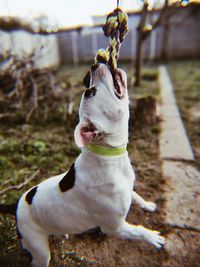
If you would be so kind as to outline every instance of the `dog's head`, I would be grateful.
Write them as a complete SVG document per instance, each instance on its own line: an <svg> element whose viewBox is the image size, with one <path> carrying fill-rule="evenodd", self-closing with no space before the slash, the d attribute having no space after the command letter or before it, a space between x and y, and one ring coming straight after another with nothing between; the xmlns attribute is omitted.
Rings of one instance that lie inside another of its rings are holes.
<svg viewBox="0 0 200 267"><path fill-rule="evenodd" d="M93 66L84 79L84 83L87 89L85 91L82 96L79 111L79 119L80 121L75 130L75 139L76 143L79 147L83 147L91 143L112 146L116 147L122 145L127 144L128 140L128 130L129 108L129 102L127 88L127 77L125 72L117 68L115 75L114 79L109 68L104 64L98 64Z"/></svg>

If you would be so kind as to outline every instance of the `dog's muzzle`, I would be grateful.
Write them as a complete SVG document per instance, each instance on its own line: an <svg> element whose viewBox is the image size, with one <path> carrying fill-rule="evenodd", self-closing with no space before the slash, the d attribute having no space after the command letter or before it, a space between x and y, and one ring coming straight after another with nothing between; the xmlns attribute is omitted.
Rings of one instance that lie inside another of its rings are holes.
<svg viewBox="0 0 200 267"><path fill-rule="evenodd" d="M99 126L97 127L92 123L89 120L83 123L79 123L76 128L75 131L74 135L76 143L78 146L79 147L83 147L87 145L93 140L101 139L103 133L101 131Z"/></svg>
<svg viewBox="0 0 200 267"><path fill-rule="evenodd" d="M125 96L126 90L126 83L123 77L121 69L111 70L108 65L102 64L107 67L106 70L107 71L109 71L112 77L113 83L113 88L114 92L117 97L117 98L121 99ZM94 73L97 72L100 65L101 64L94 64L91 68L91 70L87 72L86 76L84 77L83 82L84 86L89 89L85 91L85 96L88 97L93 96L96 94L96 90L95 92L94 87L90 88L92 83L92 76L96 74ZM105 67L104 70L105 71Z"/></svg>

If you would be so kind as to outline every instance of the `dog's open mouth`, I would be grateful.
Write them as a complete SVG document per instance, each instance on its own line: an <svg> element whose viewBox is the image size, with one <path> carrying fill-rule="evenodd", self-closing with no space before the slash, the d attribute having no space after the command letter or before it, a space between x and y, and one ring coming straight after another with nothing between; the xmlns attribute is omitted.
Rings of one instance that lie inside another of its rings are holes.
<svg viewBox="0 0 200 267"><path fill-rule="evenodd" d="M97 134L97 130L94 125L90 122L89 122L81 127L81 134L84 136L93 137Z"/></svg>
<svg viewBox="0 0 200 267"><path fill-rule="evenodd" d="M88 145L91 141L97 138L100 138L101 134L100 134L101 132L95 125L88 120L89 121L82 123L78 123L80 124L76 127L75 134L75 139L78 146L81 147Z"/></svg>

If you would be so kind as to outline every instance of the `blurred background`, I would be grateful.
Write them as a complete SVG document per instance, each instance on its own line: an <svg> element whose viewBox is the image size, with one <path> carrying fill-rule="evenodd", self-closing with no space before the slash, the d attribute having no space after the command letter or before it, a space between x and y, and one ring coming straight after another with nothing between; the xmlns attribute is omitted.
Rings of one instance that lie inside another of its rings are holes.
<svg viewBox="0 0 200 267"><path fill-rule="evenodd" d="M0 0L0 203L12 203L18 200L23 192L48 177L65 171L80 153L74 142L73 132L78 120L78 109L81 95L84 89L82 80L94 62L94 58L99 48L108 48L108 39L103 35L102 26L105 22L107 14L117 7L117 0L28 0ZM200 0L121 0L119 6L129 14L129 32L121 47L118 65L127 72L130 101L129 154L137 175L137 190L144 198L156 200L159 208L155 215L146 214L145 224L148 228L169 232L169 227L160 224L165 216L166 208L163 190L165 183L162 174L159 147L160 132L162 132L158 110L161 103L160 84L160 65L165 64L173 86L180 112L187 130L195 156L195 163L200 169L200 59ZM140 244L110 239L85 237L81 239L75 237L68 239L55 237L51 239L52 253L52 266L116 266L116 261L121 266L161 266L168 256L164 250L157 252ZM0 216L0 267L28 266L28 258L21 251L15 230L15 222L8 217ZM178 228L177 236L184 244L184 249L180 248L181 252L170 258L169 267L199 266L199 242L197 230L187 237L182 237ZM144 223L144 213L135 207L129 218L131 222Z"/></svg>
<svg viewBox="0 0 200 267"><path fill-rule="evenodd" d="M75 64L92 61L98 48L106 48L108 43L107 37L105 38L101 29L101 25L105 22L106 15L116 7L116 0L107 1L81 0L68 1L64 0L50 1L46 0L42 1L36 0L28 2L24 0L13 1L11 0L0 0L0 53L9 52L20 57L35 52L35 62L38 67L55 66L62 64L71 63ZM121 0L120 6L123 10L127 11L129 16L129 33L126 40L126 44L121 47L120 58L122 60L134 61L136 57L138 33L138 28L145 11L145 22L142 26L146 33L143 48L142 59L150 61L183 58L195 58L200 56L199 42L200 36L199 32L200 20L200 1L178 1L152 0L148 1L134 0ZM145 6L148 3L147 13L145 10ZM159 23L154 25L159 18Z"/></svg>
<svg viewBox="0 0 200 267"><path fill-rule="evenodd" d="M72 112L74 104L71 100L74 94L74 87L80 86L80 82L75 82L66 75L77 75L70 73L72 66L76 67L93 62L98 49L108 47L108 40L104 35L102 29L107 14L117 7L117 0L106 1L82 0L69 1L65 0L50 1L46 0L42 1L36 0L32 1L20 0L0 0L0 105L0 118L13 114L20 110L23 118L28 122L37 111L42 111L43 117L47 118L50 109L56 110L58 103L66 119L66 114ZM129 17L129 31L125 41L120 50L120 63L129 63L129 86L141 87L142 64L152 65L156 63L180 59L198 59L200 55L199 45L200 41L200 1L178 0L121 0L118 5L127 12ZM78 69L74 69L75 73L84 74ZM71 66L68 69L62 66Z"/></svg>

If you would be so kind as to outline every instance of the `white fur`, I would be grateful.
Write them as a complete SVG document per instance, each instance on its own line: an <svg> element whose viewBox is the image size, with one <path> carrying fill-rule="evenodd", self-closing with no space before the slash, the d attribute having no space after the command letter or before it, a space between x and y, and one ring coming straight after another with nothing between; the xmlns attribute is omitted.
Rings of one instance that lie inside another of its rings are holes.
<svg viewBox="0 0 200 267"><path fill-rule="evenodd" d="M76 177L74 187L65 192L61 192L58 183L64 177L65 173L46 180L39 184L31 205L27 203L26 199L27 191L21 198L18 205L17 214L18 229L22 236L22 246L30 252L33 258L32 267L47 267L49 263L50 257L48 238L49 234L69 234L80 233L89 229L99 226L104 233L128 239L142 239L159 248L164 244L164 238L160 236L158 232L149 230L141 226L135 226L126 222L126 217L132 202L139 204L143 208L150 211L154 211L156 207L154 203L148 202L142 199L139 195L132 191L134 186L135 176L127 152L119 156L100 156L91 152L84 145L81 149L81 153L75 162ZM75 132L75 140L80 146L84 137L78 141L81 133L82 126L92 122L96 129L94 135L90 142L95 144L107 146L117 147L128 144L128 129L129 109L128 96L127 89L122 99L118 99L114 93L113 82L109 69L105 65L100 64L96 71L91 72L91 87L95 86L97 90L96 95L87 99L83 94L79 112L80 121ZM122 76L126 87L126 74L122 71Z"/></svg>

